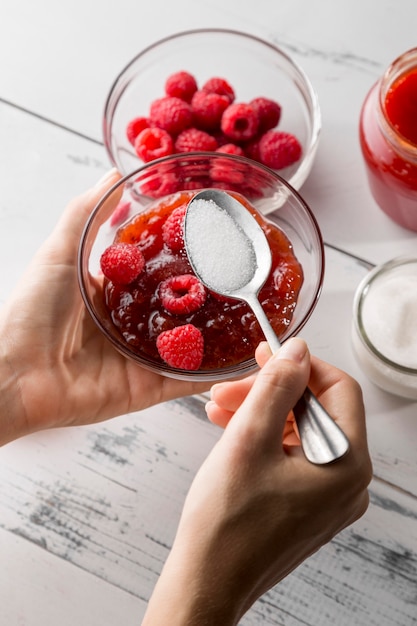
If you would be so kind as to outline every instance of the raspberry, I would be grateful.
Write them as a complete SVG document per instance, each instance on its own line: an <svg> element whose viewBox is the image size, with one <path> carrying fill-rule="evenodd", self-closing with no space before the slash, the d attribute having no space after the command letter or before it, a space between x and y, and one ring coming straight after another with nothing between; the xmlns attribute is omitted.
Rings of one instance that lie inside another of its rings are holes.
<svg viewBox="0 0 417 626"><path fill-rule="evenodd" d="M226 143L217 148L216 151L217 152L228 154L241 156L245 156L245 153L242 147L232 143Z"/></svg>
<svg viewBox="0 0 417 626"><path fill-rule="evenodd" d="M245 164L237 163L231 163L226 159L219 158L217 161L213 162L210 168L210 176L213 181L221 181L228 184L242 184L245 179L247 169ZM216 150L219 153L244 155L243 151L240 147L233 144L227 144Z"/></svg>
<svg viewBox="0 0 417 626"><path fill-rule="evenodd" d="M167 96L153 101L150 108L150 117L154 125L166 131L172 135L176 135L185 129L191 126L193 122L193 115L191 107L187 102L176 97Z"/></svg>
<svg viewBox="0 0 417 626"><path fill-rule="evenodd" d="M215 138L217 143L217 147L220 147L224 145L229 143L233 143L231 139L225 136L223 132L221 130L220 126L209 133Z"/></svg>
<svg viewBox="0 0 417 626"><path fill-rule="evenodd" d="M180 187L180 180L175 172L162 172L160 176L154 176L142 182L138 181L141 193L154 198L161 198L179 191Z"/></svg>
<svg viewBox="0 0 417 626"><path fill-rule="evenodd" d="M245 155L249 158L256 161L260 161L259 140L258 136L252 140L245 144Z"/></svg>
<svg viewBox="0 0 417 626"><path fill-rule="evenodd" d="M243 103L237 103L235 104L231 104L223 113L221 121L221 129L226 136L235 141L248 140L252 139L256 135L258 128L258 117L254 109L249 104Z"/></svg>
<svg viewBox="0 0 417 626"><path fill-rule="evenodd" d="M259 144L259 153L261 163L273 169L281 169L293 164L300 159L302 152L301 144L295 136L286 132L270 130L265 133L260 139Z"/></svg>
<svg viewBox="0 0 417 626"><path fill-rule="evenodd" d="M123 285L129 284L135 280L143 270L145 263L144 256L137 246L133 244L123 243L117 243L107 247L101 256L100 262L100 266L103 273L109 280L116 284Z"/></svg>
<svg viewBox="0 0 417 626"><path fill-rule="evenodd" d="M249 103L255 111L258 117L258 132L263 133L277 126L281 116L281 106L276 102L270 99L263 97L259 97L254 99Z"/></svg>
<svg viewBox="0 0 417 626"><path fill-rule="evenodd" d="M194 77L189 73L185 71L179 71L169 76L165 83L165 92L167 96L179 98L187 102L190 102L193 95L197 90L197 83Z"/></svg>
<svg viewBox="0 0 417 626"><path fill-rule="evenodd" d="M131 206L131 202L127 201L121 201L116 207L111 216L110 221L110 226L115 226L120 224L126 220L129 214Z"/></svg>
<svg viewBox="0 0 417 626"><path fill-rule="evenodd" d="M213 130L219 128L222 115L224 111L229 105L229 101L227 97L214 93L210 93L202 91L196 91L191 101L191 106L193 111L195 123L200 129Z"/></svg>
<svg viewBox="0 0 417 626"><path fill-rule="evenodd" d="M158 291L159 297L164 307L168 312L176 314L188 314L201 308L206 299L206 290L202 283L192 274L185 274L171 277L163 281L160 285Z"/></svg>
<svg viewBox="0 0 417 626"><path fill-rule="evenodd" d="M129 122L126 129L126 134L129 141L132 145L134 145L136 138L142 130L149 127L150 124L148 119L145 117L136 117Z"/></svg>
<svg viewBox="0 0 417 626"><path fill-rule="evenodd" d="M162 226L162 236L164 241L172 251L178 252L184 247L183 232L183 228L184 220L187 208L186 204L174 209Z"/></svg>
<svg viewBox="0 0 417 626"><path fill-rule="evenodd" d="M197 151L214 151L217 147L217 142L214 137L204 131L194 128L189 128L180 133L177 138L175 144L175 151L179 153Z"/></svg>
<svg viewBox="0 0 417 626"><path fill-rule="evenodd" d="M152 127L142 130L137 137L134 145L136 153L144 162L148 162L158 158L172 154L174 150L174 143L169 133L161 128Z"/></svg>
<svg viewBox="0 0 417 626"><path fill-rule="evenodd" d="M156 343L159 354L164 361L169 365L176 368L187 370L195 370L199 369L204 355L204 340L201 331L191 324L176 327L171 330L163 331L157 338Z"/></svg>
<svg viewBox="0 0 417 626"><path fill-rule="evenodd" d="M202 87L202 91L209 93L215 93L224 96L228 98L230 104L234 101L235 97L234 90L226 80L220 77L212 77L204 83Z"/></svg>

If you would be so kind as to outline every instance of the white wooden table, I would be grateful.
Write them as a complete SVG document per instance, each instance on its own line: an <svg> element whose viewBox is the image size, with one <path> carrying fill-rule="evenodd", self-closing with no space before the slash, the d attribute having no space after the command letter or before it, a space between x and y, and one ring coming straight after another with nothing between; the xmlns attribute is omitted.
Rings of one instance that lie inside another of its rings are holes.
<svg viewBox="0 0 417 626"><path fill-rule="evenodd" d="M415 0L338 0L256 0L188 0L139 2L120 0L114 4L92 0L53 1L1 0L0 17L0 303L6 299L13 284L71 197L95 182L110 167L101 139L101 119L106 94L117 73L142 47L176 31L206 26L228 27L249 32L281 45L304 67L318 92L323 114L323 133L314 169L301 191L318 219L326 244L327 269L322 298L304 332L312 351L354 375L363 386L375 476L370 488L371 504L366 515L303 564L283 582L257 602L241 623L246 626L259 624L294 626L410 626L417 623L417 404L388 395L367 381L352 355L349 336L353 293L370 265L407 252L417 252L417 235L395 225L379 210L369 194L359 149L357 128L360 104L371 85L395 56L417 44L417 5ZM198 467L221 432L206 421L201 401L190 397L95 426L43 433L14 442L0 450L0 625L11 626L106 626L139 624L148 598L170 548L186 491Z"/></svg>

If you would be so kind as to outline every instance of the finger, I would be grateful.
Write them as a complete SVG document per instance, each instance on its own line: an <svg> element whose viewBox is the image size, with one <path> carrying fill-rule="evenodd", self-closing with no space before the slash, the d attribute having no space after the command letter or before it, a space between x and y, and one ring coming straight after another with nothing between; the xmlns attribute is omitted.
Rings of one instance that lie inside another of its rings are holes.
<svg viewBox="0 0 417 626"><path fill-rule="evenodd" d="M353 445L366 446L366 427L365 412L361 387L354 379L344 372L315 357L312 360L311 376L309 384L312 390L333 418L337 422Z"/></svg>
<svg viewBox="0 0 417 626"><path fill-rule="evenodd" d="M300 448L301 451L301 444L299 439L293 429L290 433L286 434L284 434L283 440L283 444L289 448Z"/></svg>
<svg viewBox="0 0 417 626"><path fill-rule="evenodd" d="M212 400L221 408L231 412L233 412L237 410L245 398L252 387L256 377L256 374L240 380L222 383L218 383L212 386L210 395Z"/></svg>
<svg viewBox="0 0 417 626"><path fill-rule="evenodd" d="M214 401L210 400L210 401L206 403L205 409L209 420L214 424L224 429L228 424L234 415L234 411L229 411L218 406Z"/></svg>
<svg viewBox="0 0 417 626"><path fill-rule="evenodd" d="M344 372L321 360L316 357L312 357L312 367L309 385L331 416L337 421L351 441L363 445L366 440L366 429L365 414L361 389L356 381ZM258 347L256 353L256 359L260 367L264 365L270 353L269 345L263 341ZM297 431L294 432L293 442L297 437Z"/></svg>
<svg viewBox="0 0 417 626"><path fill-rule="evenodd" d="M262 368L271 356L272 352L269 346L269 345L266 341L262 341L258 346L255 352L255 357L257 362L260 368L261 367Z"/></svg>
<svg viewBox="0 0 417 626"><path fill-rule="evenodd" d="M300 442L297 429L295 427L294 421L292 418L292 412L288 417L285 424L283 434L284 441L291 441L300 444Z"/></svg>
<svg viewBox="0 0 417 626"><path fill-rule="evenodd" d="M241 429L246 429L255 443L271 444L275 447L281 444L287 417L306 387L308 381L310 369L310 357L306 343L302 339L292 338L285 343L268 361L259 373L250 392L229 425Z"/></svg>

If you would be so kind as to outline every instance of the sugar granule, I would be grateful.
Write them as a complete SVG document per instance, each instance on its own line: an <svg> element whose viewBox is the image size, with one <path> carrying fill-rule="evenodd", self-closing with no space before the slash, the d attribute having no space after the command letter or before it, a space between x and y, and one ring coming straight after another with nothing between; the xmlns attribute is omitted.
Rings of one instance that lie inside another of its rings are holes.
<svg viewBox="0 0 417 626"><path fill-rule="evenodd" d="M236 221L222 208L217 205L213 200L196 199L188 210L186 220L186 247L191 262L196 272L207 286L221 293L231 293L247 284L252 278L257 267L255 251L252 242Z"/></svg>

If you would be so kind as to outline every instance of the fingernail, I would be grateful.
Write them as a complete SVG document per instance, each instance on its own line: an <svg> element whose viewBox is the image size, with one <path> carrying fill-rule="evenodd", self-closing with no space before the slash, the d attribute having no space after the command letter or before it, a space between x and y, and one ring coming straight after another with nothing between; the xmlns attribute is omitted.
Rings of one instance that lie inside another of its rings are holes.
<svg viewBox="0 0 417 626"><path fill-rule="evenodd" d="M112 169L108 171L95 183L95 187L100 187L102 186L113 178L118 172L117 168L112 168Z"/></svg>
<svg viewBox="0 0 417 626"><path fill-rule="evenodd" d="M219 389L220 389L224 387L224 385L222 382L218 382L213 384L210 390L210 395L212 396L214 392L215 392Z"/></svg>
<svg viewBox="0 0 417 626"><path fill-rule="evenodd" d="M206 413L210 410L210 408L214 406L215 404L216 403L212 400L208 400L205 405L205 409Z"/></svg>
<svg viewBox="0 0 417 626"><path fill-rule="evenodd" d="M286 341L275 354L275 358L291 360L295 362L301 363L305 357L308 351L307 345L305 341L299 338L295 337Z"/></svg>

